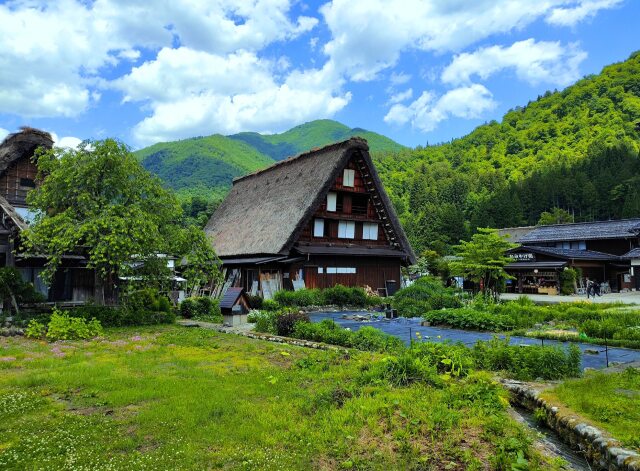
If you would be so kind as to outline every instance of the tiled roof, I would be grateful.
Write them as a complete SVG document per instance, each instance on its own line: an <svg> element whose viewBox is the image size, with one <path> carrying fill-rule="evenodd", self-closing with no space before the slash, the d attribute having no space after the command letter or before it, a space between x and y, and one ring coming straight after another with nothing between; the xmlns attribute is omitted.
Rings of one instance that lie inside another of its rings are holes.
<svg viewBox="0 0 640 471"><path fill-rule="evenodd" d="M640 247L633 249L627 253L622 256L621 258L628 259L640 259Z"/></svg>
<svg viewBox="0 0 640 471"><path fill-rule="evenodd" d="M631 238L640 236L640 218L633 219L579 223L538 226L522 237L519 242L523 244L538 242L546 242L580 240L609 239Z"/></svg>
<svg viewBox="0 0 640 471"><path fill-rule="evenodd" d="M568 249L551 247L524 246L514 250L515 251L520 251L524 250L540 254L545 254L562 258L567 259L600 260L620 260L618 256L601 252L588 250Z"/></svg>

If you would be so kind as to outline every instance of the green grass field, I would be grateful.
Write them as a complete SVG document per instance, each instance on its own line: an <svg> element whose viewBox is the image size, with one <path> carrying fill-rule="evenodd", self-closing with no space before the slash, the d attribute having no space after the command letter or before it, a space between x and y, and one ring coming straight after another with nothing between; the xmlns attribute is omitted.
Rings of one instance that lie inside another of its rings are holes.
<svg viewBox="0 0 640 471"><path fill-rule="evenodd" d="M567 381L548 392L544 393L545 397L555 402L559 402L589 419L597 426L621 441L627 446L640 449L640 370L629 368L623 372L617 373L589 372L584 378Z"/></svg>
<svg viewBox="0 0 640 471"><path fill-rule="evenodd" d="M524 431L507 416L505 393L484 373L476 373L438 389L417 383L409 387L394 387L384 382L362 383L360 369L382 356L360 352L341 353L311 350L177 326L153 328L108 329L103 339L49 343L21 338L0 338L0 469L454 469L509 469L518 462L519 469L551 469L558 464L543 462Z"/></svg>

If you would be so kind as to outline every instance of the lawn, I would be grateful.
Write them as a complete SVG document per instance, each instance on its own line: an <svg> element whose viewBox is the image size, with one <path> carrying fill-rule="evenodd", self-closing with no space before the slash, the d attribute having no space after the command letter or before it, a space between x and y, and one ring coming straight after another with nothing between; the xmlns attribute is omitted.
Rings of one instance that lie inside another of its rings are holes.
<svg viewBox="0 0 640 471"><path fill-rule="evenodd" d="M175 326L108 329L104 338L88 341L41 342L23 338L0 338L0 469L422 469L536 469L551 469L559 464L545 462L530 443L530 438L506 413L506 395L485 372L475 373L462 380L450 380L438 389L419 382L406 387L395 387L383 381L363 381L362 368L384 357L374 353L316 351L206 331Z"/></svg>
<svg viewBox="0 0 640 471"><path fill-rule="evenodd" d="M559 402L574 411L588 418L596 425L621 441L627 446L640 449L640 369L629 368L619 373L588 372L584 378L566 381L552 390L544 393L545 397L555 403Z"/></svg>

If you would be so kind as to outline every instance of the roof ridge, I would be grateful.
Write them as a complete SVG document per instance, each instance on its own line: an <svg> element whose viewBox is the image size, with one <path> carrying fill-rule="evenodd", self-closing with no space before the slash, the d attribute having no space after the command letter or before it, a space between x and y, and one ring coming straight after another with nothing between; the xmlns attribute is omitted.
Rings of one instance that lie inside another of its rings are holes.
<svg viewBox="0 0 640 471"><path fill-rule="evenodd" d="M563 227L575 225L601 224L616 222L620 222L637 221L640 223L640 217L638 218L633 218L615 219L592 221L588 221L567 223L549 224L545 225L533 226L521 226L524 227L533 227L535 231L537 229L541 229L549 227Z"/></svg>
<svg viewBox="0 0 640 471"><path fill-rule="evenodd" d="M294 156L276 162L270 166L233 179L233 183L234 185L239 182L267 172L284 165L290 164L297 161L302 158L321 152L325 152L345 145L352 142L366 146L364 150L369 150L367 140L356 135L349 138L341 141L328 144L322 147L310 149Z"/></svg>

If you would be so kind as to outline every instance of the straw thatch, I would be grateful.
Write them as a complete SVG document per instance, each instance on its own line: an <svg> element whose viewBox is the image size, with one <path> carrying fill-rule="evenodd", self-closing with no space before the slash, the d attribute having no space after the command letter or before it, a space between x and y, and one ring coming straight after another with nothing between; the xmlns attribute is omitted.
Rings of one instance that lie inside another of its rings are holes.
<svg viewBox="0 0 640 471"><path fill-rule="evenodd" d="M32 157L38 147L43 147L49 150L53 145L53 140L49 133L36 129L28 127L23 127L20 132L14 133L7 136L0 145L0 176L4 173L9 166L14 162L25 156Z"/></svg>
<svg viewBox="0 0 640 471"><path fill-rule="evenodd" d="M209 221L205 229L208 235L212 236L215 249L220 257L260 255L287 255L300 234L324 199L331 186L354 153L360 153L369 168L390 220L393 230L400 242L399 256L404 256L413 261L415 256L380 181L370 157L366 140L356 137L304 153L277 163L263 170L235 179L230 193Z"/></svg>

